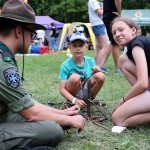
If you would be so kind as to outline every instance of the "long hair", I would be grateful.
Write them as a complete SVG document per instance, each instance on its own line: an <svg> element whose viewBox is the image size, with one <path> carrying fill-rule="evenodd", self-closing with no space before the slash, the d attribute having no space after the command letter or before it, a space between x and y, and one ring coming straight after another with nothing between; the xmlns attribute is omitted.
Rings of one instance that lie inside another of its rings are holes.
<svg viewBox="0 0 150 150"><path fill-rule="evenodd" d="M111 24L111 31L112 29L112 25L116 22L121 21L125 23L126 24L131 28L135 27L136 29L136 35L140 35L141 33L140 25L139 27L131 18L127 17L118 17L114 19Z"/></svg>

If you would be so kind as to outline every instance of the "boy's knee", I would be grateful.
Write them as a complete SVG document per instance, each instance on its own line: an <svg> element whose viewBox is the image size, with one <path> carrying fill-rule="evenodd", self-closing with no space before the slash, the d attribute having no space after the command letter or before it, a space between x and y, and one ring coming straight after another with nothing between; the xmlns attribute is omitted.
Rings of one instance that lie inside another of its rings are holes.
<svg viewBox="0 0 150 150"><path fill-rule="evenodd" d="M71 76L70 74L69 81L69 82L73 83L77 83L80 82L80 75L76 74L72 74Z"/></svg>
<svg viewBox="0 0 150 150"><path fill-rule="evenodd" d="M94 74L91 78L93 81L94 82L99 83L97 82L101 83L104 83L105 79L105 75L101 72L98 72Z"/></svg>
<svg viewBox="0 0 150 150"><path fill-rule="evenodd" d="M102 84L105 80L105 76L102 72L98 72L96 75L97 77L97 81L101 82Z"/></svg>

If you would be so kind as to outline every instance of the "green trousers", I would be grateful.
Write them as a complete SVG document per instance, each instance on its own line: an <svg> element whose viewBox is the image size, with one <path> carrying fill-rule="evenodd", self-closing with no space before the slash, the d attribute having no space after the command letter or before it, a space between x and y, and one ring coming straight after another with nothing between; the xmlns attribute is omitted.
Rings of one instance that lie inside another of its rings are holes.
<svg viewBox="0 0 150 150"><path fill-rule="evenodd" d="M59 143L63 136L63 130L60 125L56 123L53 121L46 121L32 122L28 122L18 114L14 114L10 113L7 117L0 120L0 150L25 150L32 147L41 146L54 146Z"/></svg>

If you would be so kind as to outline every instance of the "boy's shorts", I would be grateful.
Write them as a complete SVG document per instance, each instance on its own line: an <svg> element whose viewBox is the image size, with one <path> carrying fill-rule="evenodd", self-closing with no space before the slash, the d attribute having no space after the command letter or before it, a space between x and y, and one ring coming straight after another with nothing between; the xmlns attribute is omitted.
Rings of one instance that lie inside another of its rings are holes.
<svg viewBox="0 0 150 150"><path fill-rule="evenodd" d="M76 94L76 98L84 100L86 102L91 96L91 84L90 80L86 80L88 81L83 81L81 84L80 89Z"/></svg>
<svg viewBox="0 0 150 150"><path fill-rule="evenodd" d="M106 32L105 25L103 24L100 25L92 26L92 30L96 37L103 35L106 35Z"/></svg>

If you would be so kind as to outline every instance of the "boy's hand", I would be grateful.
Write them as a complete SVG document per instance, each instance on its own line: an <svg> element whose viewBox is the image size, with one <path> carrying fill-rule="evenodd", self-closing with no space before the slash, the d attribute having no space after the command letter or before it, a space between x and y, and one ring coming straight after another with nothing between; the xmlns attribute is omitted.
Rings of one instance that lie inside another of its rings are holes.
<svg viewBox="0 0 150 150"><path fill-rule="evenodd" d="M77 99L75 102L75 105L77 105L81 108L83 108L87 106L87 104L82 100Z"/></svg>
<svg viewBox="0 0 150 150"><path fill-rule="evenodd" d="M94 66L92 69L94 73L96 73L101 71L99 66Z"/></svg>

